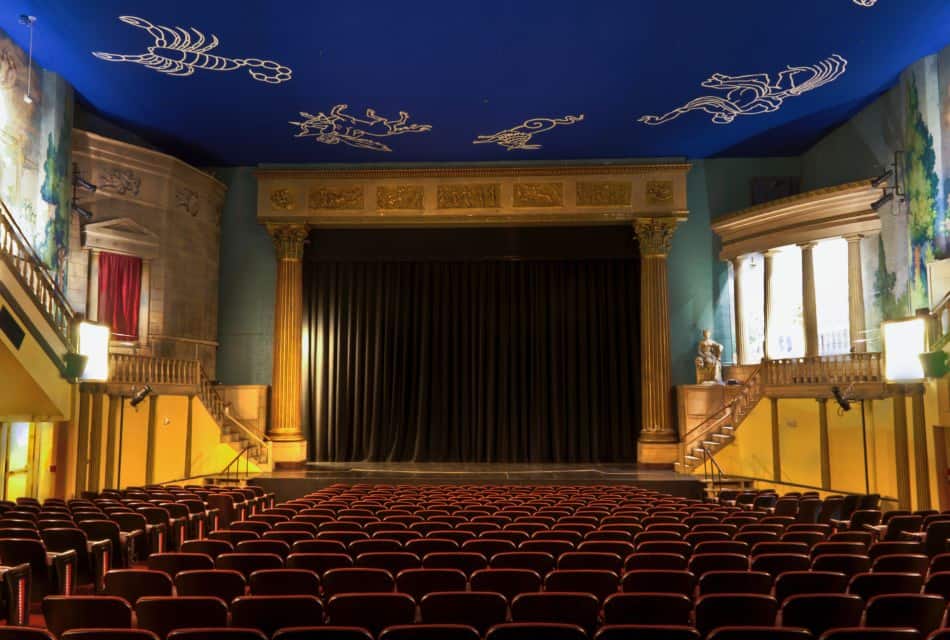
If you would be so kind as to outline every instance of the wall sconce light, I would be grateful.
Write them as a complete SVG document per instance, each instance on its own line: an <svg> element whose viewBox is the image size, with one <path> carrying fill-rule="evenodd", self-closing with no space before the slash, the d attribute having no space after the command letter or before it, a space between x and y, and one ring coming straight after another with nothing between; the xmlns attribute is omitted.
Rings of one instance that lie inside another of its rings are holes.
<svg viewBox="0 0 950 640"><path fill-rule="evenodd" d="M79 381L90 382L106 382L109 378L109 365L108 352L111 333L109 326L84 321L79 324L78 354L86 358L85 366L79 376Z"/></svg>
<svg viewBox="0 0 950 640"><path fill-rule="evenodd" d="M885 378L890 382L915 382L926 378L921 356L927 352L927 322L925 318L918 317L909 319L886 322L882 324L882 330L885 372Z"/></svg>

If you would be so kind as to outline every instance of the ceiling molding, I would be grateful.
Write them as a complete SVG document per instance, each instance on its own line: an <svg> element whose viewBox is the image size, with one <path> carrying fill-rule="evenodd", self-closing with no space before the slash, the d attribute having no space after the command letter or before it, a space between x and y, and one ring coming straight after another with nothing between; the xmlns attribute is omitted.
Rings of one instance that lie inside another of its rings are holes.
<svg viewBox="0 0 950 640"><path fill-rule="evenodd" d="M721 258L725 260L782 246L845 236L868 236L880 233L881 223L878 213L870 206L883 195L882 186L873 187L871 178L806 192L737 211L722 217L712 224L712 229L722 240Z"/></svg>
<svg viewBox="0 0 950 640"><path fill-rule="evenodd" d="M616 224L643 217L687 219L688 211L686 193L686 175L691 165L681 163L648 165L492 167L407 167L362 169L258 170L258 220L264 224L289 223L338 227L380 226L436 226Z"/></svg>

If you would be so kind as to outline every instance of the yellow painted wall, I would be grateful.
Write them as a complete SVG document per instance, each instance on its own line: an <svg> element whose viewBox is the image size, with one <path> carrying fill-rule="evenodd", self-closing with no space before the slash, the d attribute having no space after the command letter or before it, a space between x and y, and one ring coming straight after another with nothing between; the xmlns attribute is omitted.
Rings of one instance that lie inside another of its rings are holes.
<svg viewBox="0 0 950 640"><path fill-rule="evenodd" d="M781 456L781 480L792 483L820 485L820 460L817 454L820 436L818 402L813 399L790 399L778 401L778 425Z"/></svg>
<svg viewBox="0 0 950 640"><path fill-rule="evenodd" d="M759 487L773 486L783 491L792 491L792 484L821 487L820 457L820 406L815 399L779 399L777 404L781 465L781 481L789 485L775 485L772 481L772 402L764 398L736 430L736 440L715 455L726 475L760 478ZM928 473L922 480L931 486L931 501L929 505L917 504L913 434L913 405L910 397L880 399L866 402L868 466L871 491L892 499L898 498L897 465L895 454L894 401L903 401L906 406L908 433L908 472L911 478L911 508L938 508L939 484L942 480L942 473L934 468L934 448L933 425L938 424L948 413L939 406L936 382L928 382L924 396ZM829 451L832 492L865 492L865 483L860 404L854 402L852 411L840 414L834 402L828 402Z"/></svg>
<svg viewBox="0 0 950 640"><path fill-rule="evenodd" d="M124 427L121 438L121 468L119 478L119 486L123 488L129 486L143 486L146 482L147 429L150 402L155 402L154 396L132 409L126 400L124 414Z"/></svg>

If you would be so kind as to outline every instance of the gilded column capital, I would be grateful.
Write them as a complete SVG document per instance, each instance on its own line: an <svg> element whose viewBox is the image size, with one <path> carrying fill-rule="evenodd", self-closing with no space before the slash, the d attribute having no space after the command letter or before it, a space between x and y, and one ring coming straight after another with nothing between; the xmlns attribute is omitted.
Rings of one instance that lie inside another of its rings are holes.
<svg viewBox="0 0 950 640"><path fill-rule="evenodd" d="M270 224L266 226L273 240L278 260L302 260L304 246L308 237L308 229L306 225L294 224Z"/></svg>
<svg viewBox="0 0 950 640"><path fill-rule="evenodd" d="M674 218L637 218L632 221L634 233L639 243L641 257L666 257L671 249L672 240L678 221Z"/></svg>

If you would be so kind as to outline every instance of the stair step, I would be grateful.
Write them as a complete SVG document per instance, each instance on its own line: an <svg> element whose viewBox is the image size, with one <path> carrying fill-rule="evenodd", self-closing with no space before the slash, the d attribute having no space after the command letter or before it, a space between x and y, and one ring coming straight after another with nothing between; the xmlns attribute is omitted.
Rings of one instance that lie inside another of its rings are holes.
<svg viewBox="0 0 950 640"><path fill-rule="evenodd" d="M730 441L730 440L734 439L734 436L730 434L721 434L717 433L710 436L717 440L719 444Z"/></svg>
<svg viewBox="0 0 950 640"><path fill-rule="evenodd" d="M701 459L695 456L689 455L685 455L683 459L687 462L700 462Z"/></svg>
<svg viewBox="0 0 950 640"><path fill-rule="evenodd" d="M720 430L727 432L734 432L734 426L725 425L719 428L722 429Z"/></svg>
<svg viewBox="0 0 950 640"><path fill-rule="evenodd" d="M717 447L720 443L716 441L710 441L703 441L702 444L707 447Z"/></svg>

